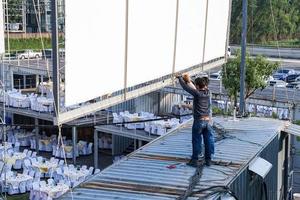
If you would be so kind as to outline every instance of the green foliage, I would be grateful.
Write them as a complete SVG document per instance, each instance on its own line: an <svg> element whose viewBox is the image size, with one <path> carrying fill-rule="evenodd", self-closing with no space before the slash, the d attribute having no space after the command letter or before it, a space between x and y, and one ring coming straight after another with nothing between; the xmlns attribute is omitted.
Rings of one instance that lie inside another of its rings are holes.
<svg viewBox="0 0 300 200"><path fill-rule="evenodd" d="M13 52L20 51L27 49L42 50L43 48L43 46L40 38L36 38L20 39L15 39L11 38L9 39L10 43L10 52L15 53ZM44 44L44 48L46 49L50 49L52 45L51 44L51 39L49 38L42 38ZM63 44L63 38L59 38L59 43L61 43ZM8 40L6 38L5 42L6 48L7 49ZM64 47L64 45L60 45L60 49Z"/></svg>
<svg viewBox="0 0 300 200"><path fill-rule="evenodd" d="M254 58L250 58L248 54L246 57L246 64L245 97L246 99L250 97L257 89L264 89L267 85L266 81L278 67L278 63L274 63L267 61L264 57L260 56ZM222 71L223 76L222 77L222 81L230 97L234 99L235 104L236 106L238 93L240 92L240 66L241 56L239 52L236 58L230 59L227 64L224 65Z"/></svg>
<svg viewBox="0 0 300 200"><path fill-rule="evenodd" d="M217 107L212 107L212 112L214 115L218 115L223 114L223 113L222 109L221 109Z"/></svg>
<svg viewBox="0 0 300 200"><path fill-rule="evenodd" d="M297 120L293 122L295 123L293 124L300 125L300 120Z"/></svg>
<svg viewBox="0 0 300 200"><path fill-rule="evenodd" d="M300 5L299 0L267 0L263 1L257 0L249 0L248 5L248 28L247 41L250 43L262 44L271 41L284 40L298 38L300 37ZM230 39L231 43L235 44L239 44L241 40L242 9L242 0L233 0L232 3L231 32Z"/></svg>
<svg viewBox="0 0 300 200"><path fill-rule="evenodd" d="M278 115L274 112L272 112L272 118L277 119L278 119Z"/></svg>
<svg viewBox="0 0 300 200"><path fill-rule="evenodd" d="M23 10L22 12L23 6L23 0L8 0L8 15L9 15L8 19L9 23L22 23L22 18Z"/></svg>

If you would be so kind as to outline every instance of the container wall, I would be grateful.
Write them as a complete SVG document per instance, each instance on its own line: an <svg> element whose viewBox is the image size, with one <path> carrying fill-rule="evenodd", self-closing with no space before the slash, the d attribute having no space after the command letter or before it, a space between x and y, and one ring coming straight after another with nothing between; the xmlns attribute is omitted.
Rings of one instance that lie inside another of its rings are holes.
<svg viewBox="0 0 300 200"><path fill-rule="evenodd" d="M237 195L238 199L249 200L260 199L264 198L263 189L263 183L260 177L254 175L249 171L247 167L234 181L230 186L230 187L234 192ZM268 199L273 200L277 200L277 186L278 180L277 182L278 174L278 156L279 142L278 137L275 137L269 144L266 148L265 147L259 156L263 158L272 164L272 168L268 174L265 178L265 182L267 186Z"/></svg>
<svg viewBox="0 0 300 200"><path fill-rule="evenodd" d="M133 139L128 138L115 135L112 135L112 155L120 155L133 143Z"/></svg>
<svg viewBox="0 0 300 200"><path fill-rule="evenodd" d="M179 104L183 99L182 95L174 94L165 93L161 93L160 96L160 113L171 113L172 109L172 106L176 104Z"/></svg>

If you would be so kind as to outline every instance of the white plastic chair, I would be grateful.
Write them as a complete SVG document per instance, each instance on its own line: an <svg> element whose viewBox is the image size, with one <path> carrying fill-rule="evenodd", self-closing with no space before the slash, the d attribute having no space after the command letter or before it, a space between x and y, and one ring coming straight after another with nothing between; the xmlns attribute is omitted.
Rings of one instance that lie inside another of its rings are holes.
<svg viewBox="0 0 300 200"><path fill-rule="evenodd" d="M30 149L27 153L27 157L31 157L32 155L32 151Z"/></svg>
<svg viewBox="0 0 300 200"><path fill-rule="evenodd" d="M29 174L29 170L27 169L23 169L22 175L23 174L24 175L28 175Z"/></svg>
<svg viewBox="0 0 300 200"><path fill-rule="evenodd" d="M18 170L22 168L22 163L24 162L20 159L19 160L18 158L13 166L14 169Z"/></svg>
<svg viewBox="0 0 300 200"><path fill-rule="evenodd" d="M57 146L56 145L52 145L52 156L56 156Z"/></svg>
<svg viewBox="0 0 300 200"><path fill-rule="evenodd" d="M89 175L92 175L94 170L94 167L90 167L89 170Z"/></svg>
<svg viewBox="0 0 300 200"><path fill-rule="evenodd" d="M26 188L26 181L23 181L19 183L19 193L22 193L20 194L26 193L27 189Z"/></svg>
<svg viewBox="0 0 300 200"><path fill-rule="evenodd" d="M43 157L42 156L38 156L37 158L38 162L42 162L41 163L43 162Z"/></svg>
<svg viewBox="0 0 300 200"><path fill-rule="evenodd" d="M96 174L100 173L100 169L95 169L94 174Z"/></svg>
<svg viewBox="0 0 300 200"><path fill-rule="evenodd" d="M93 143L89 143L87 150L87 155L93 154L92 153L92 151Z"/></svg>
<svg viewBox="0 0 300 200"><path fill-rule="evenodd" d="M20 142L16 142L14 147L14 151L17 152L19 152L20 146Z"/></svg>
<svg viewBox="0 0 300 200"><path fill-rule="evenodd" d="M41 172L37 171L35 171L34 177L34 181L40 181L41 176Z"/></svg>
<svg viewBox="0 0 300 200"><path fill-rule="evenodd" d="M55 182L52 178L47 180L48 184L48 185L53 186L55 185Z"/></svg>
<svg viewBox="0 0 300 200"><path fill-rule="evenodd" d="M64 164L64 160L60 160L59 162L59 166L63 166Z"/></svg>
<svg viewBox="0 0 300 200"><path fill-rule="evenodd" d="M19 193L19 189L18 185L14 186L16 185L8 184L8 194L11 195L18 194Z"/></svg>
<svg viewBox="0 0 300 200"><path fill-rule="evenodd" d="M34 151L31 156L32 157L37 157L37 152Z"/></svg>
<svg viewBox="0 0 300 200"><path fill-rule="evenodd" d="M26 183L26 189L27 191L31 191L33 183L33 181L31 180L27 180Z"/></svg>
<svg viewBox="0 0 300 200"><path fill-rule="evenodd" d="M28 151L28 149L24 149L23 152L24 153L27 155Z"/></svg>
<svg viewBox="0 0 300 200"><path fill-rule="evenodd" d="M87 165L82 165L81 169L86 170L87 169Z"/></svg>
<svg viewBox="0 0 300 200"><path fill-rule="evenodd" d="M39 182L33 182L32 185L32 190L30 192L30 200L36 200L40 199L40 187Z"/></svg>
<svg viewBox="0 0 300 200"><path fill-rule="evenodd" d="M29 171L29 177L30 175L33 179L35 176L35 172L36 171L33 170Z"/></svg>

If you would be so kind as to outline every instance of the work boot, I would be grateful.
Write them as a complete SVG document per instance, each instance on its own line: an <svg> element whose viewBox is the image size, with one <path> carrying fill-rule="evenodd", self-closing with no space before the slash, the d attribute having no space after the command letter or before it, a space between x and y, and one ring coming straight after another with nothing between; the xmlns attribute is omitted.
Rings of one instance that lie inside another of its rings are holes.
<svg viewBox="0 0 300 200"><path fill-rule="evenodd" d="M206 167L207 166L211 166L211 160L210 159L206 159L205 162Z"/></svg>
<svg viewBox="0 0 300 200"><path fill-rule="evenodd" d="M194 167L198 167L198 161L194 159L192 159L186 164L189 166Z"/></svg>

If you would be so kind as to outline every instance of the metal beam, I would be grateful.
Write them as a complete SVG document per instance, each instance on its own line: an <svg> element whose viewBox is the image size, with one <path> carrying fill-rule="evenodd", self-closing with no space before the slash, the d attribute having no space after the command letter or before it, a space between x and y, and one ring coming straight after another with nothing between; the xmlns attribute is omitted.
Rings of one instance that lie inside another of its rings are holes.
<svg viewBox="0 0 300 200"><path fill-rule="evenodd" d="M66 123L75 119L82 117L100 110L103 109L113 106L124 101L124 96L122 95L118 95L92 104L86 105L84 105L79 108L69 111L62 113L60 113L59 119L59 123L62 124ZM144 87L131 91L126 94L126 100L128 100L133 99L160 89L164 87L168 86L172 84L172 77L161 82L156 83L148 85ZM225 59L221 57L221 59L212 62L205 65L205 70L211 69L215 67L220 66L225 63ZM194 75L199 73L202 71L200 67L195 68L197 69L191 69L189 72L190 75Z"/></svg>
<svg viewBox="0 0 300 200"><path fill-rule="evenodd" d="M232 4L232 0L229 0L229 7L228 18L227 23L228 23L227 27L226 38L225 53L224 57L225 55L225 59L227 63L228 57L228 52L227 54L228 50L230 37L230 33L231 19Z"/></svg>
<svg viewBox="0 0 300 200"><path fill-rule="evenodd" d="M77 128L78 127L74 126L72 128L72 134L73 150L73 164L76 165L76 158L77 142Z"/></svg>
<svg viewBox="0 0 300 200"><path fill-rule="evenodd" d="M35 126L36 124L35 130L35 134L36 148L36 152L39 153L39 125L38 127L39 123L39 119L37 118L35 118Z"/></svg>
<svg viewBox="0 0 300 200"><path fill-rule="evenodd" d="M240 103L239 107L240 107L239 113L243 116L245 112L245 82L246 68L246 53L247 35L247 10L248 2L247 0L243 0L243 19L242 30L241 49L242 49L241 54L240 76Z"/></svg>
<svg viewBox="0 0 300 200"><path fill-rule="evenodd" d="M98 132L95 128L94 133L94 168L98 168Z"/></svg>
<svg viewBox="0 0 300 200"><path fill-rule="evenodd" d="M52 46L53 72L53 88L54 102L54 106L55 112L53 113L59 114L60 101L59 100L60 81L59 70L59 55L58 36L58 25L57 18L58 20L57 4L57 0L51 0L51 19L52 39ZM58 116L55 117L58 118Z"/></svg>

